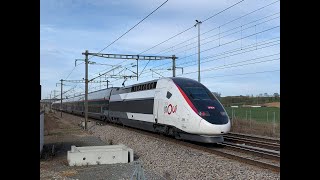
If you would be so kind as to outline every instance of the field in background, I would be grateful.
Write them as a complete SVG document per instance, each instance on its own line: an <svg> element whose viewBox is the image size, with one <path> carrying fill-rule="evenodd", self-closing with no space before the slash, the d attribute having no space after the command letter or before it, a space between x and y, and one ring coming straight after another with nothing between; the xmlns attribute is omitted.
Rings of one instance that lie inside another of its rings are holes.
<svg viewBox="0 0 320 180"><path fill-rule="evenodd" d="M275 123L280 123L280 108L274 107L254 107L256 108L248 107L241 107L237 108L225 107L226 110L230 118L235 118L244 120L248 120L260 122L273 123L275 120Z"/></svg>
<svg viewBox="0 0 320 180"><path fill-rule="evenodd" d="M280 123L274 123L276 124L264 122L250 121L245 120L236 118L233 118L231 122L231 132L236 132L240 133L257 135L264 136L280 138Z"/></svg>
<svg viewBox="0 0 320 180"><path fill-rule="evenodd" d="M236 108L226 107L225 108L228 114L231 119L232 125L231 131L236 132L248 134L252 134L264 136L275 137L280 137L280 108L276 107L240 107Z"/></svg>

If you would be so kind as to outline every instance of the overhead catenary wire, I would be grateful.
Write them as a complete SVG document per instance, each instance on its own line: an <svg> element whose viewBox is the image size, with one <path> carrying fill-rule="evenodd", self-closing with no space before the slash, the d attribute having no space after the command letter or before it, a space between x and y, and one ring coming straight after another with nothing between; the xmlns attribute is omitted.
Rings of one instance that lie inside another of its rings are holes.
<svg viewBox="0 0 320 180"><path fill-rule="evenodd" d="M254 43L246 46L241 49L242 48L237 48L219 53L214 55L204 57L203 59L211 59L213 60L202 61L200 64L206 63L211 61L215 61L221 59L234 56L241 54L247 53L248 52L257 50L262 49L280 44L281 43L277 43L281 40L277 40L281 37L278 37L271 39L273 41L267 40L259 42L259 44ZM187 61L189 62L184 62L181 64L179 64L179 66L187 64L191 62L196 63L192 61ZM141 76L141 78L148 77L151 75L144 75L146 76ZM146 72L143 74L148 74L153 72L149 71L147 72ZM164 71L160 71L160 73L167 72L167 70L162 70ZM221 56L223 57L212 59L214 57L218 57ZM185 68L189 66L183 66ZM259 47L260 48L256 48L255 46ZM224 56L221 55L226 55ZM160 67L159 65L158 67ZM164 69L166 69L165 67ZM117 81L116 79L115 81ZM230 54L232 55L229 55ZM227 55L229 56L226 56Z"/></svg>
<svg viewBox="0 0 320 180"><path fill-rule="evenodd" d="M219 40L224 37L235 34L244 30L255 27L258 25L268 22L275 19L280 18L280 16L277 16L277 17L270 19L260 23L254 25L246 28L229 34L210 41L204 42L200 45L204 45L210 43L214 41ZM263 19L267 17L265 17L260 19L259 19L240 26L235 27L231 29L227 30L223 32L218 33L214 35L201 39L201 42L210 38L221 35L222 34L239 28L247 25L252 23ZM188 46L194 44L198 42L193 42L175 49L166 52L169 52L177 50ZM177 54L194 48L198 46L195 46L190 48L176 53ZM275 13L278 14L280 13Z"/></svg>
<svg viewBox="0 0 320 180"><path fill-rule="evenodd" d="M192 25L192 26L182 31L167 39L155 45L150 48L145 50L140 53L139 54L139 55L143 53L147 52L152 49L153 49L158 46L178 36L194 28L194 25ZM244 1L245 0L242 0L228 7L209 17L203 21L201 22L204 22L214 17L231 8ZM143 69L140 74L141 75L143 71L149 63L151 61L149 60Z"/></svg>
<svg viewBox="0 0 320 180"><path fill-rule="evenodd" d="M225 56L218 58L212 59L214 57L216 56L209 56L205 58L201 59L207 61L201 61L200 65L201 64L203 64L209 62L216 61L222 59L223 59L237 55L242 54L253 51L260 49L261 49L277 45L281 44L279 43L275 43L273 44L261 47L259 46L261 45L257 46L260 47L258 48L254 46L250 47L251 49L252 50L244 51L243 50L238 53L227 56ZM193 61L187 61L189 62L184 62L183 65L185 65L193 62L194 63ZM182 67L188 67L194 65L193 63L192 65L184 66ZM262 45L268 44L270 43L266 43ZM206 60L207 59L211 59L212 60Z"/></svg>
<svg viewBox="0 0 320 180"><path fill-rule="evenodd" d="M149 64L149 62L147 62L143 69L144 70ZM140 72L139 76L143 74L144 74L142 70L141 73ZM182 63L183 61L180 62L184 65L187 63L183 62L185 63ZM273 4L277 2L279 1L274 1L276 2L270 3ZM115 81L111 81L113 82L117 81L116 79ZM181 60L181 58L177 59L180 60ZM124 60L122 63L125 62ZM119 80L122 78L117 79ZM260 45L256 46L259 47L259 46ZM254 10L257 11L259 10ZM179 65L178 63L177 65ZM143 75L142 77L144 77ZM270 5L270 4L269 3L269 5ZM268 5L267 4L267 6L268 6ZM277 14L277 13L276 12L276 14ZM240 17L239 18L240 20ZM221 25L220 24L220 26L221 26ZM203 33L202 32L202 34L203 34ZM184 57L185 57L185 56L184 55ZM206 60L206 62L207 62L207 61ZM128 63L128 65L129 65L129 64ZM126 64L126 66L127 66L127 65ZM150 72L149 71L149 73L150 73Z"/></svg>
<svg viewBox="0 0 320 180"><path fill-rule="evenodd" d="M204 52L220 47L224 45L226 45L234 42L239 41L246 38L262 33L276 28L280 27L280 24L279 26L275 26L271 28L266 29L262 31L251 34L244 37L239 38L235 40L222 44L221 44L217 46L212 47L201 51L199 52ZM182 57L177 60L181 60L193 55L195 54L192 54L184 57Z"/></svg>
<svg viewBox="0 0 320 180"><path fill-rule="evenodd" d="M203 79L210 79L221 78L231 76L239 76L248 75L257 74L270 73L280 71L280 69L276 70L272 70L264 71L254 72L246 73L234 74L230 74L218 76L207 77L203 77ZM196 79L196 78L188 77L191 79L197 80ZM211 86L207 86L208 88Z"/></svg>
<svg viewBox="0 0 320 180"><path fill-rule="evenodd" d="M125 35L128 33L137 26L141 23L146 19L160 8L169 1L167 0L164 2L154 10L145 17L132 27L120 36L105 47L97 53L100 53L109 47L120 39ZM69 76L73 71L76 68L74 68L68 76L69 78ZM93 57L95 56L90 56L88 60L92 58ZM126 61L126 60L120 63L118 64L120 64Z"/></svg>
<svg viewBox="0 0 320 180"><path fill-rule="evenodd" d="M232 74L220 75L216 75L209 77L205 77L207 76L202 77L202 79L206 79L211 78L209 79L216 78L226 77L233 76L241 76L246 75L259 74L266 73L277 72L281 70L279 69L275 70L271 70L263 71L254 72L246 73ZM193 79L197 79L195 78L190 78ZM97 85L96 87L98 87Z"/></svg>
<svg viewBox="0 0 320 180"><path fill-rule="evenodd" d="M73 88L71 88L68 90L62 92L62 96L63 95L72 90L76 88L77 87L77 83ZM59 95L54 96L52 99L56 98L57 97L61 96L61 94L57 94Z"/></svg>
<svg viewBox="0 0 320 180"><path fill-rule="evenodd" d="M209 62L215 61L226 58L237 55L242 54L247 52L243 52L239 51L241 52L236 54L231 55L218 58L210 60L205 61L201 61L200 65L201 64L203 64ZM192 63L193 62L193 64L187 66L183 66L183 68L189 67L194 65L196 64L198 64L193 61L192 61L188 61ZM280 53L276 54L274 54L261 57L258 57L261 58L268 57L270 56L279 55ZM185 63L184 64L184 65L189 63L187 62ZM206 59L211 59L212 57L208 58ZM271 47L269 46L271 45L267 46L265 47ZM166 71L162 71L160 73L164 72ZM144 77L148 77L146 76L141 76ZM224 54L226 53L221 53ZM258 58L254 58L257 59L258 59ZM265 48L264 46L263 48ZM255 48L254 50L256 50ZM217 54L216 56L218 56ZM226 66L225 64L224 66Z"/></svg>
<svg viewBox="0 0 320 180"><path fill-rule="evenodd" d="M279 27L281 26L274 26L274 27L267 29L257 32L254 33L247 36L236 39L223 44L221 44L217 46L212 47L204 50L200 51L201 53L204 52L226 45L239 41L239 40L247 38L261 33L274 29ZM185 56L182 57L176 60L176 61L180 61L185 58L190 57L197 54L198 53L195 53ZM170 62L166 63L165 63L161 65L153 67L154 68L160 67L166 65L166 64L170 64Z"/></svg>
<svg viewBox="0 0 320 180"><path fill-rule="evenodd" d="M232 64L225 65L211 68L201 70L201 72L216 70L221 69L226 69L236 67L244 66L249 65L262 63L267 62L278 60L280 60L280 58L273 58L275 59L266 60L255 62L243 64L237 65L233 65L236 64L241 63L239 62ZM197 71L192 71L194 72L190 72L183 74L185 75L199 72Z"/></svg>
<svg viewBox="0 0 320 180"><path fill-rule="evenodd" d="M233 42L235 42L242 39L255 35L259 34L266 31L273 29L274 28L269 28L271 29L268 29L264 31L256 32L253 34L249 36L243 37L239 39L237 39L233 41L223 44L219 44L221 45L202 51L200 52L202 52L213 49L214 48L217 48L223 45L229 44ZM194 53L186 56L185 56L182 57L177 60L178 61L182 60L180 59L185 59L185 58L193 56L197 54L197 52ZM153 67L154 68L160 67L171 63L169 62ZM208 43L206 42L207 43L202 43L201 45ZM276 26L278 27L273 27L276 28L281 26ZM189 50L193 48L189 48L188 50ZM180 54L182 52L181 50ZM185 49L184 51L186 51ZM178 52L177 54L179 54Z"/></svg>
<svg viewBox="0 0 320 180"><path fill-rule="evenodd" d="M97 53L100 53L105 50L105 49L109 47L116 42L121 38L128 33L137 26L151 15L161 7L169 1L167 0L164 2L154 10L145 17L132 27L123 34L116 39L101 50ZM90 59L94 56L92 56L88 59Z"/></svg>
<svg viewBox="0 0 320 180"><path fill-rule="evenodd" d="M217 54L213 56L207 56L207 57L202 59L202 60L206 59L210 59L212 60L201 61L200 64L203 64L209 62L216 61L218 60L227 58L242 54L253 51L266 48L269 47L281 44L279 43L275 43L273 44L261 47L258 45L259 48L257 48L254 46L247 48L252 50L243 49L241 52L241 49L237 51L232 50L231 52L225 52L218 54ZM188 61L180 64L177 64L177 66L182 66L184 68L192 66L197 64L197 62L192 61ZM220 56L222 55L226 55L228 56L223 56L218 58L212 59L214 57ZM158 72L161 73L166 72L166 70L165 70ZM141 78L150 76L148 75L144 76L141 76ZM261 45L271 44L269 43L265 43ZM189 64L192 63L194 64L188 65L186 67L186 64ZM239 53L232 54L230 53L235 53L233 52L237 52ZM150 73L152 72L147 72L144 74ZM230 54L231 54L232 55L227 55ZM164 69L166 69L165 67Z"/></svg>
<svg viewBox="0 0 320 180"><path fill-rule="evenodd" d="M258 11L274 4L280 1L278 0L271 3L261 7L246 14L232 20L227 22L201 34L202 35L207 33L213 30L221 27L231 23L242 18ZM248 24L267 18L273 16L277 14L279 14L279 12L275 13L270 15L248 23L246 24ZM147 50L149 50L171 39L175 37L175 36L172 37L164 41L149 49ZM191 40L195 38L197 38L197 36L195 36L191 38L182 42L183 43L176 44L178 45L182 44ZM172 47L166 48L167 49L161 51L155 54L159 54L159 53L169 49L173 49L172 48L175 46L170 46ZM184 56L186 59L186 57L190 57L197 54L198 53L195 53L189 56ZM278 18L277 16L276 18L270 19L272 20ZM180 52L176 53L174 54L177 54L182 53ZM159 65L154 67L153 68L159 67ZM164 64L170 64L170 62L166 63ZM186 50L181 51L184 52L186 52ZM179 60L183 59L181 58L177 59ZM190 43L189 45L192 44L194 43ZM144 73L140 73L140 75L142 74ZM255 27L256 29L256 26L252 26ZM204 43L207 44L208 42ZM173 51L171 50L168 52ZM257 34L258 33L254 34L257 35ZM176 34L179 35L181 34ZM221 38L220 36L219 39ZM270 21L269 19L268 21ZM244 38L246 38L245 36ZM194 48L193 46L192 48ZM189 49L191 49L190 47ZM161 54L163 54L162 52ZM160 66L162 66L161 64ZM151 73L150 71L149 73Z"/></svg>
<svg viewBox="0 0 320 180"><path fill-rule="evenodd" d="M64 80L67 80L71 74L77 66L75 66ZM77 65L80 65L84 63L84 62L81 63Z"/></svg>
<svg viewBox="0 0 320 180"><path fill-rule="evenodd" d="M278 70L274 70L262 71L256 72L246 73L234 74L220 75L215 76L217 75L210 77L203 77L203 79L208 78L216 78L221 77L236 76L242 75L257 74L263 73L276 72L281 70L279 69Z"/></svg>
<svg viewBox="0 0 320 180"><path fill-rule="evenodd" d="M275 1L269 4L259 8L246 14L234 19L223 24L216 27L205 32L200 34L201 35L203 35L212 31L219 28L220 27L222 27L233 22L242 18L258 11L265 8L278 2L280 1L278 0L276 1ZM172 46L168 48L157 53L155 54L158 54L168 49L172 48L176 46L184 43L188 41L198 37L199 36L195 36L182 42Z"/></svg>
<svg viewBox="0 0 320 180"><path fill-rule="evenodd" d="M188 31L193 28L194 28L194 25L192 25L192 26L180 32L165 40L155 45L148 49L143 51L140 53L138 54L141 54L147 52L152 49L153 49L158 46L178 36ZM244 1L245 0L242 0L226 8L211 16L203 21L201 22L204 22L218 15L219 14L220 14L225 11Z"/></svg>
<svg viewBox="0 0 320 180"><path fill-rule="evenodd" d="M138 53L140 54L144 53L162 44L174 38L175 37L180 35L189 30L193 28L195 26L191 26L193 27L188 28L181 32L173 36L168 39L165 40L146 50L141 52L142 53ZM242 2L243 1L240 1L236 3L231 6L230 6L227 8L211 16L203 21L203 22L208 20L225 11ZM255 12L277 2L277 1L274 2L269 4L265 6L253 11L242 16L238 18L233 20L234 21L241 18L242 17L246 16ZM140 71L139 77L143 72L145 68L146 68L150 61L148 61L141 72ZM224 24L227 24L233 22L231 21L228 22Z"/></svg>
<svg viewBox="0 0 320 180"><path fill-rule="evenodd" d="M229 44L240 40L245 38L250 37L257 34L271 30L275 28L279 27L281 26L277 26L270 28L256 33L249 35L245 37L242 37L238 39L222 44L211 48L206 49L200 52L203 52L211 50L215 48L221 47L221 46ZM181 60L194 55L198 53L196 53L186 56L183 57L178 59L177 61ZM161 66L156 66L159 67ZM167 64L169 64L168 62Z"/></svg>
<svg viewBox="0 0 320 180"><path fill-rule="evenodd" d="M227 69L231 68L244 66L263 63L279 60L281 59L279 58L273 58L275 59L266 60L255 62L247 63L243 64L239 64L240 62L230 64L216 67L207 69L200 70L202 71L200 72L215 70ZM190 74L196 73L199 71L194 71L192 72L185 73L182 75L176 75L179 76L184 76ZM114 82L117 81L116 79Z"/></svg>

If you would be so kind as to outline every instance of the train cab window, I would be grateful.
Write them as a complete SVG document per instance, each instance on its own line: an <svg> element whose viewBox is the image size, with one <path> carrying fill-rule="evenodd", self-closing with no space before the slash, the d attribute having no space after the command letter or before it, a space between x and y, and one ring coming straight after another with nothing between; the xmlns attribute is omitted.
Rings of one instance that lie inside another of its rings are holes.
<svg viewBox="0 0 320 180"><path fill-rule="evenodd" d="M166 97L169 99L170 99L172 95L168 90L167 93Z"/></svg>
<svg viewBox="0 0 320 180"><path fill-rule="evenodd" d="M186 87L187 91L188 89L189 95L189 97L190 95L192 99L200 100L211 99L210 97L204 88L200 87Z"/></svg>

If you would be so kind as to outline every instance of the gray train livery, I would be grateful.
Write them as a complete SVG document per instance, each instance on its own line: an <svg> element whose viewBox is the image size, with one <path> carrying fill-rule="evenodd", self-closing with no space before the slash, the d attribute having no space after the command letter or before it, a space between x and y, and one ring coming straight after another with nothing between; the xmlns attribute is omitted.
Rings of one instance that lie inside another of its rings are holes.
<svg viewBox="0 0 320 180"><path fill-rule="evenodd" d="M223 134L228 133L231 127L230 120L224 108L217 98L202 84L192 79L176 77L164 78L147 82L124 87L114 87L92 92L88 94L88 115L89 117L149 131L161 133L180 139L206 143L215 143L223 141ZM62 111L80 115L84 115L84 95L80 95L62 100ZM57 101L52 104L53 109L60 110L60 101Z"/></svg>

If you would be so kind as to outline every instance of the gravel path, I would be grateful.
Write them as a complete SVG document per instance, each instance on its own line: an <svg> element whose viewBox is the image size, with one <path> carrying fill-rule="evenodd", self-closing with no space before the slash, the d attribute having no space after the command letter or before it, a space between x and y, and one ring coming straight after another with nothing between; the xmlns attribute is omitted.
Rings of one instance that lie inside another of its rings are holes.
<svg viewBox="0 0 320 180"><path fill-rule="evenodd" d="M167 179L280 179L280 174L269 170L260 168L236 161L198 150L187 148L183 146L156 138L118 127L107 125L102 126L91 123L88 127L90 134L99 138L103 141L108 142L112 141L113 144L124 144L134 150L135 158L142 162L145 170L150 170ZM66 120L72 123L78 124L84 118L67 114L63 114Z"/></svg>

